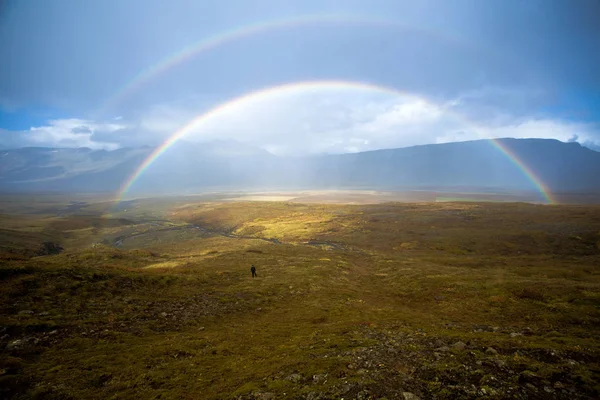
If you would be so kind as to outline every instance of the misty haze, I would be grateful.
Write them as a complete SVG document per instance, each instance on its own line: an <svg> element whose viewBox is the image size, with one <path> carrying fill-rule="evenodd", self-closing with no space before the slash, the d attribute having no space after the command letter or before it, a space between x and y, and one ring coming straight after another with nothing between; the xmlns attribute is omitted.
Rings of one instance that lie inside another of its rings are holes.
<svg viewBox="0 0 600 400"><path fill-rule="evenodd" d="M420 399L600 399L600 56L600 4L595 0L416 1L134 0L0 0L0 258L0 399L233 399L237 400Z"/></svg>

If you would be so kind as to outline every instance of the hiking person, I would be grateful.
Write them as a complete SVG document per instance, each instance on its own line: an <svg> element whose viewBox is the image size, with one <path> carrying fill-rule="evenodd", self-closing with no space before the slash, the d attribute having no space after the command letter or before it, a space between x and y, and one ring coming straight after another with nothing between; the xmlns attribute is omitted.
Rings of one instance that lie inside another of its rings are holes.
<svg viewBox="0 0 600 400"><path fill-rule="evenodd" d="M253 265L252 264L250 271L251 270L252 275L253 279L255 277L257 277L256 270L255 266Z"/></svg>

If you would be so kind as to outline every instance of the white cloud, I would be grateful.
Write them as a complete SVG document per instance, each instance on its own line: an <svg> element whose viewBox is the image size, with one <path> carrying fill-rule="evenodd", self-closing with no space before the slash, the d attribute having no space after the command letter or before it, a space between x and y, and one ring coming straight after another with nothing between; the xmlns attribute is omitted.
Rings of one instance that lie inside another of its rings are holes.
<svg viewBox="0 0 600 400"><path fill-rule="evenodd" d="M73 118L69 119L57 119L48 121L46 125L37 127L33 127L26 131L20 132L11 136L18 137L19 146L73 147L88 147L94 149L104 149L111 150L120 147L118 143L114 142L102 142L93 140L92 136L97 133L112 133L124 129L125 125L114 123L100 123L82 119Z"/></svg>
<svg viewBox="0 0 600 400"><path fill-rule="evenodd" d="M184 139L194 141L208 141L218 139L230 139L248 143L278 154L292 155L351 152L433 143L506 137L525 138L554 138L565 142L577 134L580 142L594 143L597 132L593 126L583 123L521 116L517 117L496 112L496 118L477 121L467 118L460 102L448 102L440 104L413 96L353 88L332 90L326 88L322 90L297 90L260 97L236 103L219 111L194 128ZM157 132L162 130L166 137L199 115L193 108L175 110L164 107L145 119L145 127Z"/></svg>
<svg viewBox="0 0 600 400"><path fill-rule="evenodd" d="M279 155L297 155L353 152L425 144L504 137L525 138L552 138L567 142L572 139L589 146L598 146L598 127L590 124L557 119L517 116L494 111L494 118L474 118L467 114L465 99L479 98L484 92L466 95L456 100L439 103L410 95L362 88L300 87L289 90L275 91L271 95L253 97L245 101L235 101L213 113L190 131L185 140L196 141L233 140L255 146ZM49 121L47 125L33 128L18 135L26 145L65 147L83 147L113 149L121 146L156 145L210 109L204 99L186 99L176 103L153 106L133 120L125 118L113 119L109 122L99 122L81 119L61 119Z"/></svg>

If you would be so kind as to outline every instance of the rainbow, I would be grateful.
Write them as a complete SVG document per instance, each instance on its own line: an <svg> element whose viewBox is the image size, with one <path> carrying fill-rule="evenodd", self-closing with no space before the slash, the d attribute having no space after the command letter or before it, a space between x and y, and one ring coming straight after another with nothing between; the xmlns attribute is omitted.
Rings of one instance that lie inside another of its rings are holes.
<svg viewBox="0 0 600 400"><path fill-rule="evenodd" d="M430 104L429 100L396 89L376 85L371 83L329 80L325 81L314 81L290 83L267 88L246 94L219 105L193 119L176 131L164 142L155 149L136 169L121 186L117 198L118 204L136 181L151 164L179 140L191 132L198 129L211 120L222 115L247 102L254 102L266 99L271 96L288 92L330 89L334 90L347 89L355 89L376 91L395 95L399 95L424 101ZM540 179L509 149L498 140L486 138L521 170L543 196L545 201L550 204L556 203L549 191ZM482 132L481 128L461 116L455 115L476 132Z"/></svg>
<svg viewBox="0 0 600 400"><path fill-rule="evenodd" d="M551 204L557 204L557 202L552 196L550 191L539 177L536 176L534 172L513 153L506 145L502 144L499 140L495 139L490 139L491 143L498 149L523 172L523 173L534 185L538 190L543 197L546 203Z"/></svg>
<svg viewBox="0 0 600 400"><path fill-rule="evenodd" d="M201 54L237 40L274 30L322 24L331 25L349 25L387 27L409 30L449 42L472 46L475 46L463 38L440 33L436 31L405 25L401 23L374 16L360 17L349 15L309 15L293 18L259 22L229 30L187 45L178 51L161 59L154 64L142 70L119 89L99 108L98 113L102 113L119 103L126 97L139 89L151 80L173 68ZM476 51L483 51L478 47Z"/></svg>

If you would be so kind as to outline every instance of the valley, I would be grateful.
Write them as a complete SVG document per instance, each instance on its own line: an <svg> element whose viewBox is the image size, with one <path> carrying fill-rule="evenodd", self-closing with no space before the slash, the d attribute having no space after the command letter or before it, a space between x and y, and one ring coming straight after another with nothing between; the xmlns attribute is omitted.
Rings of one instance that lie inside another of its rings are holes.
<svg viewBox="0 0 600 400"><path fill-rule="evenodd" d="M0 232L0 349L0 395L4 398L77 398L338 399L393 399L520 398L591 399L600 395L600 348L597 340L600 324L600 207L589 205L553 205L486 201L483 195L464 201L427 201L410 192L271 192L208 193L199 195L129 199L116 205L108 196L5 195L0 198L2 228ZM250 265L257 267L258 278L251 278ZM466 198L464 192L446 196Z"/></svg>

